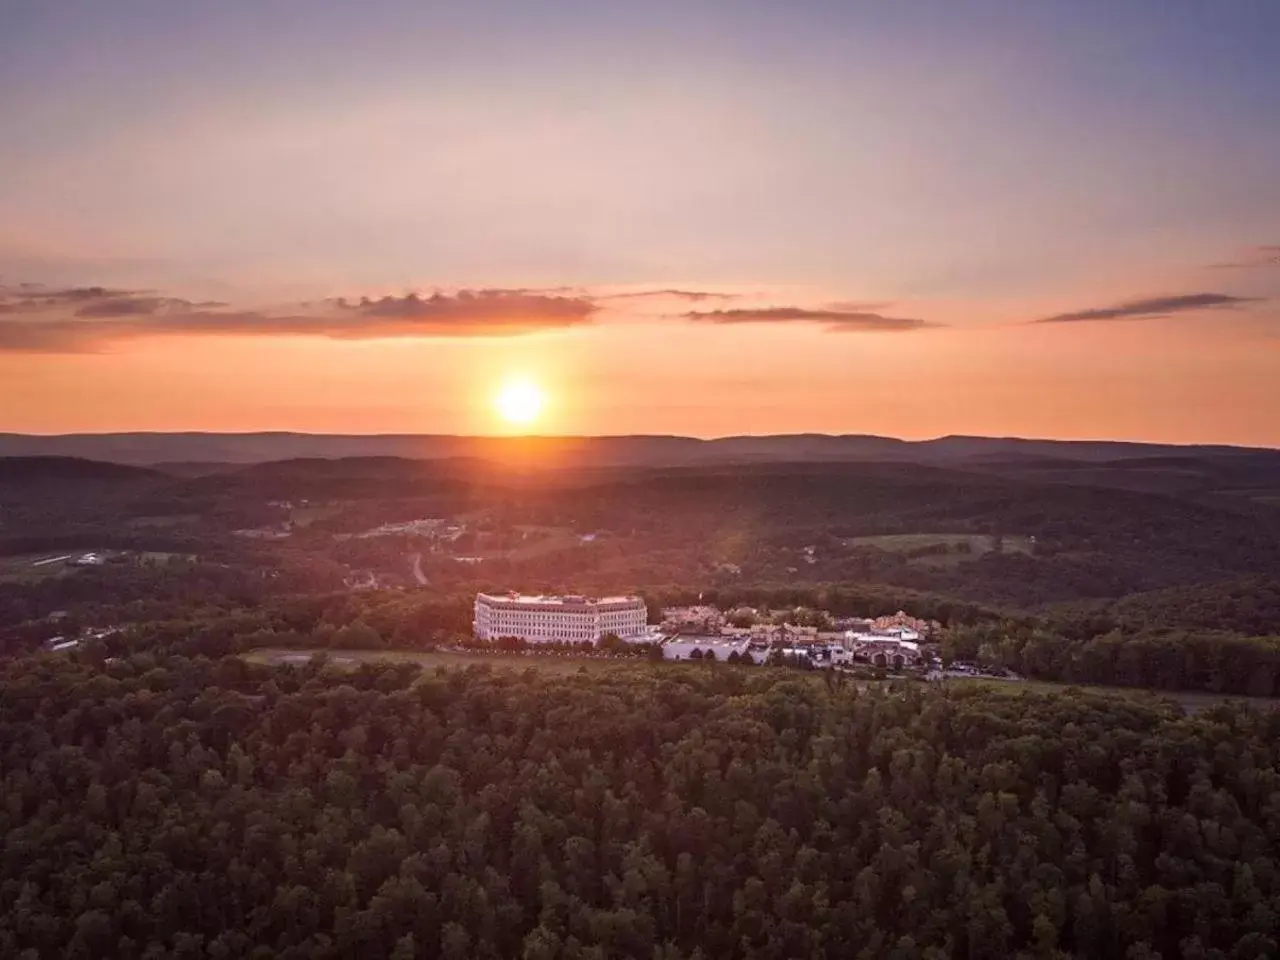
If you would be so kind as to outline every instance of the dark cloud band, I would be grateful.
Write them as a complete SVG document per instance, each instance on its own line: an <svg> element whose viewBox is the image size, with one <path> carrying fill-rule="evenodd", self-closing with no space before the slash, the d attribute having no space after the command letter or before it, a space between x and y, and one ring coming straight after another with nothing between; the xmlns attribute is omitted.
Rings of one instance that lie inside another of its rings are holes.
<svg viewBox="0 0 1280 960"><path fill-rule="evenodd" d="M626 292L603 295L599 299L606 300L665 299L678 299L692 302L715 301L727 301L736 299L736 294L717 292L666 288L660 289Z"/></svg>
<svg viewBox="0 0 1280 960"><path fill-rule="evenodd" d="M645 297L682 299L692 302L733 299L733 294L668 288L604 295L557 289L499 288L391 296L334 299L289 305L277 310L236 310L223 303L204 303L160 295L154 291L82 287L54 289L25 285L0 289L0 350L36 352L91 352L115 341L152 336L305 336L355 340L401 337L466 337L511 336L596 322L604 301ZM806 323L831 332L904 332L937 325L918 318L893 316L879 311L883 304L839 303L817 308L790 306L690 311L681 316L689 321L722 325Z"/></svg>
<svg viewBox="0 0 1280 960"><path fill-rule="evenodd" d="M896 317L864 310L814 309L791 306L780 307L732 309L706 311L690 311L683 315L686 319L703 323L726 324L807 323L820 325L829 332L905 332L938 325L918 318Z"/></svg>
<svg viewBox="0 0 1280 960"><path fill-rule="evenodd" d="M1066 323L1092 321L1147 319L1164 317L1177 313L1238 306L1255 301L1222 293L1194 293L1188 294L1137 299L1112 306L1093 308L1045 317L1030 322L1037 323Z"/></svg>
<svg viewBox="0 0 1280 960"><path fill-rule="evenodd" d="M148 336L200 335L207 336L314 336L338 339L374 339L398 337L460 337L511 336L591 322L599 308L590 297L553 296L517 290L485 290L356 300L339 299L315 304L300 304L278 311L224 309L226 304L200 303L135 291L82 288L52 290L0 289L0 351L79 352L96 350L110 341Z"/></svg>

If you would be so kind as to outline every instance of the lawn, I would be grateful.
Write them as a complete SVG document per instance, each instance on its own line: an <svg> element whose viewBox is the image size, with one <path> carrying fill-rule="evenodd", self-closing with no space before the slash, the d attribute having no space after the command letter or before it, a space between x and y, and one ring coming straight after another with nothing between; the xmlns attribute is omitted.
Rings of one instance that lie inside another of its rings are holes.
<svg viewBox="0 0 1280 960"><path fill-rule="evenodd" d="M129 521L131 526L141 528L169 528L187 525L194 525L200 523L203 518L198 514L174 514L136 517Z"/></svg>
<svg viewBox="0 0 1280 960"><path fill-rule="evenodd" d="M290 512L290 519L295 527L304 528L319 520L329 519L341 513L343 508L340 504L329 505L301 506L292 508Z"/></svg>
<svg viewBox="0 0 1280 960"><path fill-rule="evenodd" d="M520 670L531 669L556 675L575 674L580 671L595 672L644 669L650 666L647 662L634 660L545 655L506 655L472 654L448 651L362 650L319 650L263 648L242 655L251 662L276 665L305 663L314 653L326 653L334 663L352 667L364 662L385 661L417 663L426 668L438 667L465 668L471 666L489 666L495 669Z"/></svg>
<svg viewBox="0 0 1280 960"><path fill-rule="evenodd" d="M0 557L0 582L21 583L29 583L66 574L74 568L67 567L67 560L80 555L81 550L71 554L51 552L35 554Z"/></svg>
<svg viewBox="0 0 1280 960"><path fill-rule="evenodd" d="M353 668L362 663L384 661L417 663L426 668L442 667L464 669L471 666L488 666L495 669L520 671L530 669L553 675L568 675L622 671L730 669L764 669L668 662L661 666L642 660L543 655L495 655L449 651L363 650L338 650L263 648L241 655L250 662L273 665L301 664L317 653L326 653L336 665ZM976 677L953 677L942 682L952 687L977 686L1017 696L1059 694L1071 690L1079 690L1094 694L1151 701L1163 700L1176 702L1188 715L1225 703L1235 703L1261 709L1280 709L1280 699L1249 697L1193 692L1182 692L1036 681L1018 681ZM821 671L797 672L798 676L818 683L824 678ZM865 689L871 681L856 681L859 688Z"/></svg>
<svg viewBox="0 0 1280 960"><path fill-rule="evenodd" d="M500 554L506 559L516 561L526 560L573 548L581 543L577 534L567 527L517 526L515 530L523 535L519 544Z"/></svg>
<svg viewBox="0 0 1280 960"><path fill-rule="evenodd" d="M156 551L142 551L137 555L140 562L163 565L179 560L191 562L197 559L196 555L179 553Z"/></svg>
<svg viewBox="0 0 1280 960"><path fill-rule="evenodd" d="M970 552L949 552L912 558L911 563L929 566L949 566L980 557L993 551L996 546L996 537L987 534L937 533L919 533L854 537L845 541L846 545L857 547L871 547L893 553L910 553L918 550L939 546L945 546L953 549L967 543ZM1002 539L1001 553L1034 556L1034 544L1029 537L1005 535Z"/></svg>

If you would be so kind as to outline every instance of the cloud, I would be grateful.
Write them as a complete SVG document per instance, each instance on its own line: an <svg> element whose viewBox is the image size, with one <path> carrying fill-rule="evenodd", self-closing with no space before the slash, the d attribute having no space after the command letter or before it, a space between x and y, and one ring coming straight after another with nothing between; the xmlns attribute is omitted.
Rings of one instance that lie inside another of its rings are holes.
<svg viewBox="0 0 1280 960"><path fill-rule="evenodd" d="M1208 309L1232 307L1255 301L1248 299L1220 293L1195 293L1139 299L1108 307L1094 308L1037 319L1031 323L1067 323L1071 322L1161 318L1175 313Z"/></svg>
<svg viewBox="0 0 1280 960"><path fill-rule="evenodd" d="M892 306L890 302L836 301L824 305L825 310L847 313L863 313L870 312L877 313Z"/></svg>
<svg viewBox="0 0 1280 960"><path fill-rule="evenodd" d="M680 299L692 302L701 302L711 300L727 301L737 298L736 294L719 292L690 290L668 288L660 289L615 293L602 296L598 299L607 300L644 299L653 298Z"/></svg>
<svg viewBox="0 0 1280 960"><path fill-rule="evenodd" d="M166 312L171 313L227 306L220 303L197 303L187 300L156 295L152 292L104 288L99 286L52 289L27 283L11 289L0 287L0 314L17 315L40 315L63 312L73 307L75 316L89 318L102 318L140 316Z"/></svg>
<svg viewBox="0 0 1280 960"><path fill-rule="evenodd" d="M76 316L87 318L106 318L156 315L160 313L179 314L192 311L223 307L228 304L213 302L197 303L183 299L154 296L137 297L128 296L105 299L85 305L76 311Z"/></svg>
<svg viewBox="0 0 1280 960"><path fill-rule="evenodd" d="M492 328L564 326L588 321L598 308L591 298L583 296L555 296L519 289L491 289L475 291L464 290L452 295L436 293L426 297L411 293L401 297L385 296L376 300L365 297L353 303L344 299L333 301L339 310L363 318L410 321L439 332L472 326Z"/></svg>
<svg viewBox="0 0 1280 960"><path fill-rule="evenodd" d="M12 288L0 287L0 314L13 314L41 313L46 311L133 295L134 291L116 290L100 287L82 287L59 289L49 289L37 284L24 283Z"/></svg>
<svg viewBox="0 0 1280 960"><path fill-rule="evenodd" d="M864 309L850 310L828 308L818 309L786 306L782 307L750 308L686 312L684 318L698 322L721 324L807 323L820 324L827 332L901 332L939 326L918 318L895 317Z"/></svg>
<svg viewBox="0 0 1280 960"><path fill-rule="evenodd" d="M111 342L147 336L307 336L340 339L375 339L397 337L452 337L509 336L591 322L599 307L586 296L554 296L520 290L497 289L352 300L341 298L316 304L298 304L278 310L234 310L221 303L200 303L143 292L80 287L51 291L23 286L0 291L0 350L36 352L87 352L99 350Z"/></svg>
<svg viewBox="0 0 1280 960"><path fill-rule="evenodd" d="M1210 269L1244 269L1264 267L1280 267L1280 245L1263 245L1251 248L1240 260L1219 263L1210 265Z"/></svg>

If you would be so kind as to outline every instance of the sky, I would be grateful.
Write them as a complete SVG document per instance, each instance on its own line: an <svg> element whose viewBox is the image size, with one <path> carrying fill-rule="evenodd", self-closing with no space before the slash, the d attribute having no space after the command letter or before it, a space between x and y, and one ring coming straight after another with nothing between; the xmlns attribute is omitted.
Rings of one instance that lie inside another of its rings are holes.
<svg viewBox="0 0 1280 960"><path fill-rule="evenodd" d="M1280 445L1280 4L1270 0L988 0L790 0L468 0L466 4L413 0L0 0L0 431L50 433L140 430L724 435L811 432L925 437L960 434ZM514 381L536 383L546 407L532 426L502 420L493 399Z"/></svg>

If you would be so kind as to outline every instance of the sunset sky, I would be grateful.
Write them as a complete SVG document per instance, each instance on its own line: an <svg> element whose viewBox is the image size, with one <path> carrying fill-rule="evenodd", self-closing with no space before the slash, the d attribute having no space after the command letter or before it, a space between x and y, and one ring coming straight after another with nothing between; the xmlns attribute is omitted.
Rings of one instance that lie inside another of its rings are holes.
<svg viewBox="0 0 1280 960"><path fill-rule="evenodd" d="M1280 3L1270 0L784 2L553 0L217 0L0 0L0 430L43 433L138 430L624 434L871 433L918 438L954 433L1280 445ZM512 382L537 384L546 406L533 426L502 421L494 398Z"/></svg>

